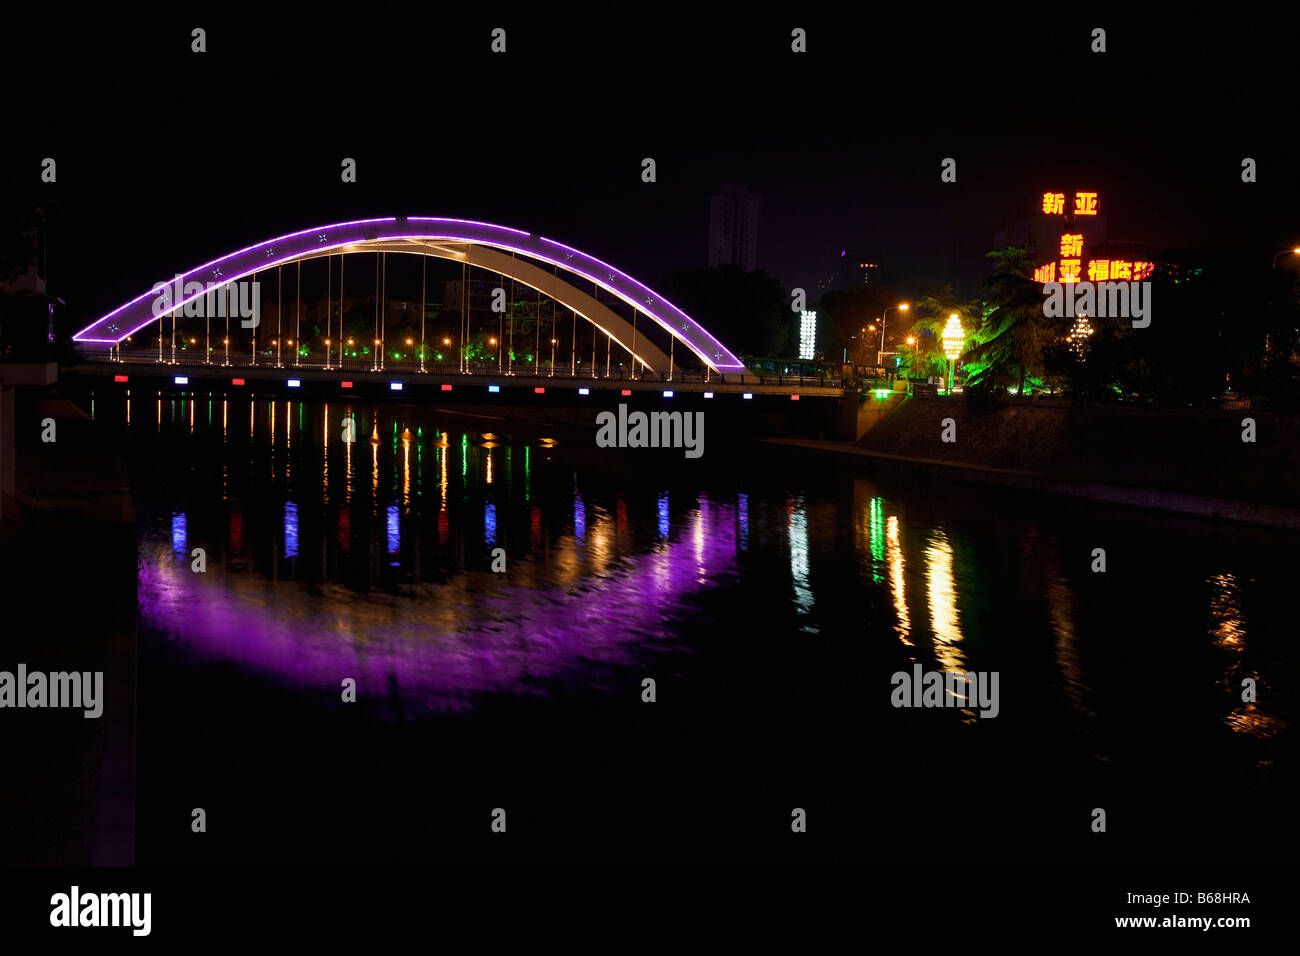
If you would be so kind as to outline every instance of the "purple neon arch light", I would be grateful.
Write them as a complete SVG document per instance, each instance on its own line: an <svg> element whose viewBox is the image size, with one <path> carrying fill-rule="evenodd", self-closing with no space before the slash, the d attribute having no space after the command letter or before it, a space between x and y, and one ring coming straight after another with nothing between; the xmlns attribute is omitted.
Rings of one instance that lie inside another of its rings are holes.
<svg viewBox="0 0 1300 956"><path fill-rule="evenodd" d="M704 362L719 372L744 370L742 361L697 322L647 286L605 262L559 242L513 228L468 220L430 217L391 217L352 221L303 230L250 246L197 267L181 275L181 283L229 283L293 260L363 243L399 240L455 241L498 248L549 264L589 280L645 314L688 347ZM153 287L79 331L72 339L79 342L116 344L160 317L152 312L157 295ZM181 299L171 307L180 308L205 294L200 292Z"/></svg>

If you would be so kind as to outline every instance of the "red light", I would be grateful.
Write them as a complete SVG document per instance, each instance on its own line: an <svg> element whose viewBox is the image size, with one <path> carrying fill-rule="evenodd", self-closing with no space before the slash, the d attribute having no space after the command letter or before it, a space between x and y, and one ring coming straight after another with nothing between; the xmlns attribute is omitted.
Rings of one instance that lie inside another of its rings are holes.
<svg viewBox="0 0 1300 956"><path fill-rule="evenodd" d="M534 394L543 394L545 391L545 387L534 387Z"/></svg>
<svg viewBox="0 0 1300 956"><path fill-rule="evenodd" d="M448 384L444 384L440 386L442 391L452 391L452 385Z"/></svg>
<svg viewBox="0 0 1300 956"><path fill-rule="evenodd" d="M349 389L353 387L353 383L350 381L344 381L340 384L342 388Z"/></svg>
<svg viewBox="0 0 1300 956"><path fill-rule="evenodd" d="M232 385L237 386L241 386L245 385L245 378L232 378Z"/></svg>
<svg viewBox="0 0 1300 956"><path fill-rule="evenodd" d="M800 396L797 394L792 394L791 396L791 400L796 401L800 400Z"/></svg>
<svg viewBox="0 0 1300 956"><path fill-rule="evenodd" d="M627 397L631 395L631 389L621 389L621 396Z"/></svg>
<svg viewBox="0 0 1300 956"><path fill-rule="evenodd" d="M128 382L128 376L126 375L114 375L114 382Z"/></svg>

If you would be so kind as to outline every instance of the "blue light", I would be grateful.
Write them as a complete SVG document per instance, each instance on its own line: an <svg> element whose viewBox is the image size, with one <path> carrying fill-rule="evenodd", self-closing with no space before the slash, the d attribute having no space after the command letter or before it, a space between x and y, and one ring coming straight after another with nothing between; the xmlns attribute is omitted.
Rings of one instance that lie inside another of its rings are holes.
<svg viewBox="0 0 1300 956"><path fill-rule="evenodd" d="M175 376L174 383L178 385L187 385L189 381L187 376Z"/></svg>
<svg viewBox="0 0 1300 956"><path fill-rule="evenodd" d="M289 379L287 383L289 388L295 388L300 387L301 382L297 379Z"/></svg>
<svg viewBox="0 0 1300 956"><path fill-rule="evenodd" d="M578 547L585 547L585 508L581 496L575 496L574 526L575 532L575 540Z"/></svg>
<svg viewBox="0 0 1300 956"><path fill-rule="evenodd" d="M182 512L177 512L172 515L172 537L173 551L181 558L186 557L186 515Z"/></svg>
<svg viewBox="0 0 1300 956"><path fill-rule="evenodd" d="M500 385L489 385L487 390L491 393L499 393L500 389Z"/></svg>
<svg viewBox="0 0 1300 956"><path fill-rule="evenodd" d="M489 502L485 502L484 509L485 540L488 545L495 545L496 541L497 523L495 506Z"/></svg>
<svg viewBox="0 0 1300 956"><path fill-rule="evenodd" d="M578 394L585 396L590 394L589 388L584 387L578 389Z"/></svg>
<svg viewBox="0 0 1300 956"><path fill-rule="evenodd" d="M704 393L703 397L706 399L711 399L714 397L714 393L710 391Z"/></svg>
<svg viewBox="0 0 1300 956"><path fill-rule="evenodd" d="M387 546L389 555L400 553L400 529L399 510L397 505L391 505L387 508L386 515Z"/></svg>
<svg viewBox="0 0 1300 956"><path fill-rule="evenodd" d="M658 504L658 530L661 538L667 539L669 534L669 505L667 493L660 497Z"/></svg>
<svg viewBox="0 0 1300 956"><path fill-rule="evenodd" d="M390 382L390 389L394 391L401 391L403 387L403 383L399 382Z"/></svg>
<svg viewBox="0 0 1300 956"><path fill-rule="evenodd" d="M662 395L666 398L670 398L674 396L674 392L671 390L665 390Z"/></svg>
<svg viewBox="0 0 1300 956"><path fill-rule="evenodd" d="M752 399L753 397L753 393L744 393L742 397L747 400Z"/></svg>
<svg viewBox="0 0 1300 956"><path fill-rule="evenodd" d="M298 552L298 512L296 504L292 502L286 502L284 518L285 552L287 557L295 557Z"/></svg>

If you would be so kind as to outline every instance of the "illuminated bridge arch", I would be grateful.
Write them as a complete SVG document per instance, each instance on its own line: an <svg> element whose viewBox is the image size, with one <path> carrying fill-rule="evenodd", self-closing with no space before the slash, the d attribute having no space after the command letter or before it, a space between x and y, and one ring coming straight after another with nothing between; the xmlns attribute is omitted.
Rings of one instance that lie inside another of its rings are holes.
<svg viewBox="0 0 1300 956"><path fill-rule="evenodd" d="M609 264L556 241L508 227L460 219L421 217L389 217L345 222L292 233L230 253L182 274L181 283L226 284L285 264L347 252L391 252L419 254L465 262L509 277L549 296L607 334L644 367L657 372L668 368L670 358L615 311L568 282L562 271L594 283L637 310L688 348L703 364L720 373L744 371L741 360L698 323L648 287ZM78 332L73 341L116 345L162 316L153 314L157 294L152 288ZM166 311L178 309L206 293L197 292L169 305Z"/></svg>

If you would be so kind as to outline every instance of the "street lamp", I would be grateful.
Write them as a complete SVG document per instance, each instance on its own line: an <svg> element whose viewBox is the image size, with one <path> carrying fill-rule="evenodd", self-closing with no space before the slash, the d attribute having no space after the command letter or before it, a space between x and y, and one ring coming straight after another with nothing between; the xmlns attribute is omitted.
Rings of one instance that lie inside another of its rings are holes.
<svg viewBox="0 0 1300 956"><path fill-rule="evenodd" d="M1272 268L1276 268L1278 258L1282 255L1287 254L1300 254L1300 248L1296 248L1292 249L1285 249L1280 251L1273 257L1272 264Z"/></svg>
<svg viewBox="0 0 1300 956"><path fill-rule="evenodd" d="M956 361L964 351L964 331L957 313L952 313L942 334L943 350L948 360L949 370L947 394L951 394Z"/></svg>
<svg viewBox="0 0 1300 956"><path fill-rule="evenodd" d="M894 307L889 307L884 310L881 320L881 343L878 355L877 367L881 367L883 364L886 324L888 312L897 310L906 311L911 307L906 302Z"/></svg>

